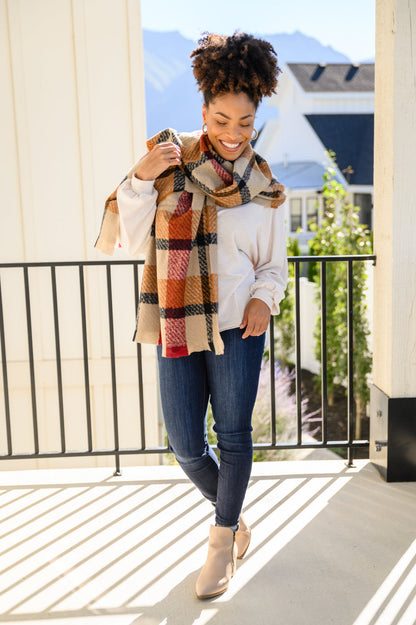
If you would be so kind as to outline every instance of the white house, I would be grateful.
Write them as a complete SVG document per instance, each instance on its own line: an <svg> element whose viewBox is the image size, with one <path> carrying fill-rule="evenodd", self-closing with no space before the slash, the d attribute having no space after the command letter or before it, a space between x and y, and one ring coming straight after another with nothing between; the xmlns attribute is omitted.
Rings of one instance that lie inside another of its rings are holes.
<svg viewBox="0 0 416 625"><path fill-rule="evenodd" d="M256 143L256 151L266 158L279 181L285 184L288 198L286 204L288 232L293 236L299 227L303 229L297 235L302 253L308 253L307 241L312 236L307 220L317 219L317 205L327 159L326 150L334 150L338 165L337 178L351 194L351 200L361 208L360 220L372 229L373 181L374 91L374 64L317 63L288 63L284 68L279 82L278 93L269 100L269 106L276 107L277 115L266 122L260 133Z"/></svg>

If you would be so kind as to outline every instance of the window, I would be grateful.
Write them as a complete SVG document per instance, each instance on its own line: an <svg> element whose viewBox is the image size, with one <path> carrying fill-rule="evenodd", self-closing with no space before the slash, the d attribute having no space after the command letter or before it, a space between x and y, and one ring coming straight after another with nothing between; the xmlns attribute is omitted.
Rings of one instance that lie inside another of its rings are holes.
<svg viewBox="0 0 416 625"><path fill-rule="evenodd" d="M307 230L309 231L311 230L309 221L311 221L316 224L318 223L318 199L315 197L308 197L306 200L306 216Z"/></svg>
<svg viewBox="0 0 416 625"><path fill-rule="evenodd" d="M296 232L299 227L302 227L302 198L290 198L290 232Z"/></svg>
<svg viewBox="0 0 416 625"><path fill-rule="evenodd" d="M354 205L360 207L360 211L359 216L360 223L365 224L371 229L372 227L372 197L370 193L354 193Z"/></svg>

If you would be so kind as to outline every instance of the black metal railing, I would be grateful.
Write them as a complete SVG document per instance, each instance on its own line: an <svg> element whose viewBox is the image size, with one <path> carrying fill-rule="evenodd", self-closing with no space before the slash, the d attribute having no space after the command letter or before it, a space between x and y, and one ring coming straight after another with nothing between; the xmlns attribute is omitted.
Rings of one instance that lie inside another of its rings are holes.
<svg viewBox="0 0 416 625"><path fill-rule="evenodd" d="M0 460L15 459L93 456L115 456L116 474L120 474L120 456L124 454L162 454L170 452L168 446L147 446L146 438L143 381L143 362L141 345L136 343L137 369L137 379L139 398L139 444L128 449L120 447L115 338L113 307L112 268L128 264L133 269L134 317L139 297L139 266L145 262L141 260L118 260L110 261L12 263L0 263L0 277L9 270L17 270L23 273L25 317L32 417L32 428L33 448L27 453L14 452L12 429L13 414L11 409L8 377L7 338L8 330L4 314L1 281L0 286L0 342L2 366L5 441L6 453L0 453ZM294 312L295 328L297 436L295 443L282 443L277 440L276 426L275 361L274 349L270 349L270 441L266 443L254 443L254 450L275 450L309 448L344 448L348 450L348 464L352 465L354 448L368 446L368 440L354 440L353 341L353 263L361 261L375 261L375 255L352 255L348 256L305 256L289 257L287 261L294 263L295 293L295 308ZM57 267L73 267L78 273L79 297L82 334L82 352L84 387L86 430L85 448L81 450L67 450L65 405L62 369L59 303L56 271ZM114 447L108 449L97 449L94 443L92 419L90 371L90 359L88 345L85 269L92 266L101 266L105 270L108 317L109 355L111 365L111 386ZM31 307L31 270L40 268L50 272L50 284L52 300L57 392L58 396L58 416L60 439L60 451L42 451L40 447L38 421L38 410L33 339L34 331ZM347 322L348 352L347 439L339 441L328 440L328 417L326 342L326 266L328 262L347 262ZM304 262L319 262L321 269L321 328L322 418L321 441L304 442L302 432L301 389L302 376L301 363L300 305L300 265ZM272 317L270 325L270 345L274 345L274 325Z"/></svg>

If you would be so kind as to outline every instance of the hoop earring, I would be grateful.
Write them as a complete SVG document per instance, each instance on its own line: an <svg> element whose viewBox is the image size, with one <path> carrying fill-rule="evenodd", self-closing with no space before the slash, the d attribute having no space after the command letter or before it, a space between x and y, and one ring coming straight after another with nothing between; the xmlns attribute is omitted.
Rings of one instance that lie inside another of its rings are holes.
<svg viewBox="0 0 416 625"><path fill-rule="evenodd" d="M203 134L207 134L207 124L204 122L202 126L202 130ZM205 130L204 128L205 126Z"/></svg>
<svg viewBox="0 0 416 625"><path fill-rule="evenodd" d="M253 136L251 137L251 141L253 141L257 139L258 137L258 132L255 128L253 129L255 134L253 138Z"/></svg>

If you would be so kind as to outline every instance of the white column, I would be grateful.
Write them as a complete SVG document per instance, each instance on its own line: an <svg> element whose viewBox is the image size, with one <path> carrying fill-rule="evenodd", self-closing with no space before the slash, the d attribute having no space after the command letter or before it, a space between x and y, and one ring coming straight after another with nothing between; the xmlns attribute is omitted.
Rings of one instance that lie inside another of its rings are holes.
<svg viewBox="0 0 416 625"><path fill-rule="evenodd" d="M374 182L374 248L377 259L374 273L373 382L378 392L373 393L372 428L375 437L387 436L387 422L383 422L387 408L387 399L416 398L416 149L416 3L412 0L377 0L376 40ZM395 414L389 409L391 419L400 420L404 408ZM377 397L379 391L384 397L384 412ZM380 459L384 452L378 451ZM413 422L416 428L416 413Z"/></svg>
<svg viewBox="0 0 416 625"><path fill-rule="evenodd" d="M375 140L374 185L375 189L374 228L374 247L377 260L374 275L374 359L373 382L390 397L416 397L416 391L416 131L416 3L405 0L377 0L376 64L375 87Z"/></svg>

